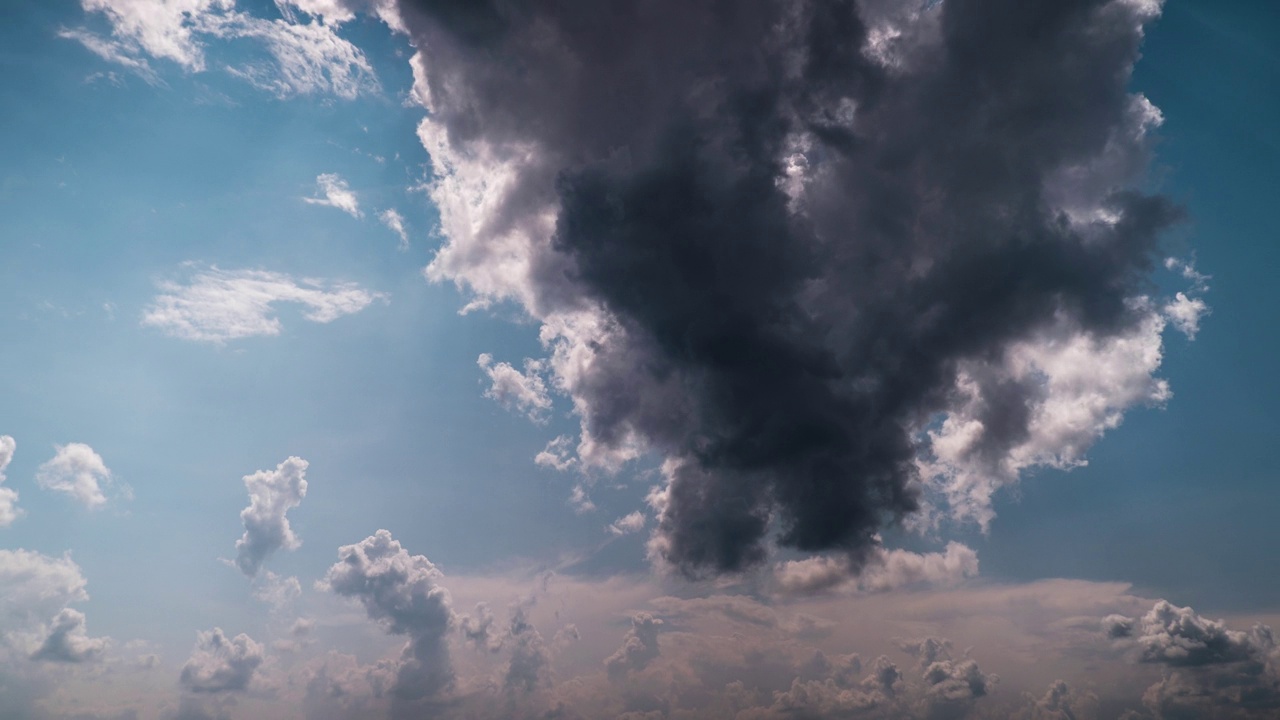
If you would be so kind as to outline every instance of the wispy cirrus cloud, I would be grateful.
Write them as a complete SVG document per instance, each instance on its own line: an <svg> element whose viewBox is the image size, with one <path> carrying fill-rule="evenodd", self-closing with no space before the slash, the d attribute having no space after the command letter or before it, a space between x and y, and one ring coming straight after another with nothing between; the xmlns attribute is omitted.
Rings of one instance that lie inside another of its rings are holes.
<svg viewBox="0 0 1280 720"><path fill-rule="evenodd" d="M325 323L362 311L376 300L387 298L384 294L366 290L353 283L327 281L307 278L297 279L282 273L260 270L224 271L215 266L197 272L185 282L165 281L158 284L161 292L144 312L142 325L159 329L166 334L180 339L219 344L245 337L279 335L283 326L275 314L278 305L291 303L305 307L303 317L312 322Z"/></svg>
<svg viewBox="0 0 1280 720"><path fill-rule="evenodd" d="M81 0L84 11L105 17L112 29L109 37L81 28L63 28L58 36L76 41L106 61L126 67L153 85L164 84L150 60L173 62L187 72L200 73L207 69L211 42L255 41L271 59L267 63L239 60L222 65L230 73L281 98L298 95L331 94L348 100L379 88L374 71L361 50L337 34L338 22L325 22L320 15L304 22L291 10L278 19L260 18L238 10L233 0L174 0L166 2L136 2L132 0Z"/></svg>

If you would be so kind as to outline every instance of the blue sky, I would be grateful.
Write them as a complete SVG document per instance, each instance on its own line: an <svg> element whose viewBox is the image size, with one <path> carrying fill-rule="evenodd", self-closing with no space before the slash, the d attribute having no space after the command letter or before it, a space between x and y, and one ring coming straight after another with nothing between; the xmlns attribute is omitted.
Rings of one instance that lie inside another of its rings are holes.
<svg viewBox="0 0 1280 720"><path fill-rule="evenodd" d="M859 651L865 668L883 651L904 669L903 699L923 682L907 668L942 661L947 672L1002 675L984 699L945 706L973 717L1010 717L1039 703L1051 681L1066 675L1078 715L1165 717L1137 691L1159 677L1160 659L1134 659L1126 638L1164 637L1157 599L1195 608L1186 620L1268 659L1273 649L1232 633L1280 616L1280 577L1269 570L1280 539L1280 491L1270 446L1279 433L1273 274L1280 262L1271 207L1279 190L1280 145L1270 121L1280 110L1280 11L1266 3L1169 0L1149 23L1129 87L1159 108L1164 121L1151 131L1152 160L1136 184L1180 202L1188 218L1160 235L1160 255L1184 264L1154 268L1144 280L1152 298L1203 297L1196 333L1157 332L1158 370L1173 394L1162 402L1116 399L1122 418L1065 469L1031 463L995 490L988 529L949 515L932 532L886 527L865 580L841 579L833 592L789 597L782 564L811 554L776 546L758 569L695 582L662 569L662 502L664 442L650 437L614 473L578 445L594 406L557 348L575 352L576 335L546 335L559 319L516 285L485 289L487 261L438 210L443 157L432 158L418 133L425 110L410 63L421 31L399 2L137 2L133 8L192 8L165 27L193 30L183 61L128 30L126 1L10 3L1 11L0 216L0 433L17 441L2 486L18 491L19 516L0 530L12 590L0 592L10 631L0 630L0 717L380 717L429 712L528 717L558 704L600 718L647 707L639 699L701 647L720 649L749 612L767 613L781 655L810 651L788 628L814 620L827 655ZM426 668L440 657L412 622L341 583L338 552L382 529L406 549L405 598L443 585L454 595L442 650L456 679L440 698L405 707L393 692L316 709L306 688L338 667L367 678L379 662ZM308 489L286 516L301 545L276 544L257 577L247 578L232 564L248 498L243 477L303 457ZM66 663L32 660L60 596L16 569L25 550L50 569L67 553L87 583L88 599L61 590L106 650L68 650ZM37 479L70 443L87 444L110 471L96 479L106 501L95 506ZM1059 651L1068 641L1028 627L1094 615L1095 638L1019 669L1019 649L1034 641ZM272 57L272 33L300 25L318 31L313 45L355 54ZM705 707L684 709L729 718L725 683L768 670L727 658ZM470 647L481 600L499 616L492 653ZM778 713L790 676L756 687L752 702ZM276 578L297 578L297 597L273 604L255 597ZM559 436L576 466L561 470L533 460ZM517 697L507 684L526 660L535 666L530 692ZM217 627L250 640L230 650L196 634ZM938 656L905 639L946 634L954 646ZM1114 666L1110 676L1072 663L1082 652ZM255 291L272 295L267 310L242 310ZM237 30L210 31L207 18L238 18ZM157 315L169 296L187 327ZM1108 615L1138 618L1123 630L1097 624ZM428 268L452 247L457 264L430 274ZM948 608L975 608L966 626ZM54 605L21 605L33 592ZM244 682L218 683L247 666Z"/></svg>

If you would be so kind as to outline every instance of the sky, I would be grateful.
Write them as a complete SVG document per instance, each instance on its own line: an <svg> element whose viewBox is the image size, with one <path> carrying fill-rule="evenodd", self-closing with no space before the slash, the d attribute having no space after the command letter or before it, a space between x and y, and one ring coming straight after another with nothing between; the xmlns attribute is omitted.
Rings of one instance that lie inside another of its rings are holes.
<svg viewBox="0 0 1280 720"><path fill-rule="evenodd" d="M458 0L61 0L0 6L0 338L0 719L809 718L1271 718L1280 713L1280 575L1272 571L1280 493L1271 440L1278 437L1274 273L1280 262L1272 214L1280 164L1280 6L1244 0L967 0L557 1Z"/></svg>

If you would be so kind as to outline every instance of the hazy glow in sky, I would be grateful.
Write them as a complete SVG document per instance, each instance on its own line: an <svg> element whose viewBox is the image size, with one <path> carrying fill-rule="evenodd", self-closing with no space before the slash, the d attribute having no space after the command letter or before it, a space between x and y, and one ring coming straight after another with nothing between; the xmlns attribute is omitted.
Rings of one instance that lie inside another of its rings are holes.
<svg viewBox="0 0 1280 720"><path fill-rule="evenodd" d="M1280 13L1262 3L1229 6L1197 0L812 0L517 3L498 0L62 0L7 6L1 26L0 285L0 720L487 718L1270 718L1280 715L1280 576L1272 571L1280 493L1270 447L1278 432L1272 275L1280 260L1271 215L1280 156L1270 119L1280 112Z"/></svg>

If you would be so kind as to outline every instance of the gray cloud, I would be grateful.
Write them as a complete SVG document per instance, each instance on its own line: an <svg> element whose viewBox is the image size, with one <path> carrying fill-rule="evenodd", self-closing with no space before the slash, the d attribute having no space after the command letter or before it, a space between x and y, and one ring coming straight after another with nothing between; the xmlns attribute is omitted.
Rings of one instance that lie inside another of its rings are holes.
<svg viewBox="0 0 1280 720"><path fill-rule="evenodd" d="M687 2L584 4L400 0L399 12L418 50L416 95L431 109L419 130L437 171L431 190L448 240L426 273L473 290L476 306L512 299L542 323L556 386L571 395L583 426L575 466L613 468L651 448L667 457L668 485L654 500L659 514L653 553L688 573L739 570L762 560L772 525L781 544L809 551L840 550L861 558L880 527L919 512L923 495L955 506L958 515L986 522L993 483L971 482L970 459L1011 469L1000 482L1035 464L1067 466L1130 405L1164 398L1149 376L1158 365L1162 310L1146 298L1158 233L1179 216L1167 200L1133 190L1147 164L1147 130L1159 122L1158 110L1126 89L1152 3L1106 0L1029 4L1015 0L949 0L908 11L852 2ZM1042 372L1020 373L1016 349L1080 339L1087 355L1114 351L1111 339L1140 337L1156 344L1136 383L1107 389L1106 411L1073 435L1033 436L1061 388ZM919 437L932 417L955 410L974 422L964 451L927 476L917 461L933 452Z"/></svg>
<svg viewBox="0 0 1280 720"><path fill-rule="evenodd" d="M647 613L639 613L631 618L632 626L624 638L623 644L615 653L605 660L605 667L610 678L622 680L629 672L643 669L660 654L658 637L663 621Z"/></svg>
<svg viewBox="0 0 1280 720"><path fill-rule="evenodd" d="M235 563L244 574L251 577L256 575L265 559L279 549L295 549L301 544L293 531L286 516L289 510L298 506L306 495L307 485L305 474L308 462L298 457L289 457L273 471L259 471L243 478L250 497L250 504L239 514L246 530L236 543L237 555Z"/></svg>
<svg viewBox="0 0 1280 720"><path fill-rule="evenodd" d="M1143 704L1154 717L1163 720L1202 718L1271 718L1280 712L1280 654L1270 627L1259 624L1247 632L1229 629L1224 623L1204 618L1187 607L1178 607L1161 599L1140 619L1111 614L1103 620L1103 631L1121 647L1131 652L1138 662L1163 666L1168 671L1143 694Z"/></svg>
<svg viewBox="0 0 1280 720"><path fill-rule="evenodd" d="M512 653L504 679L504 688L510 692L515 691L529 693L544 687L550 687L550 657L545 643L541 635L531 623L523 605L517 605L512 612L508 633L513 647Z"/></svg>
<svg viewBox="0 0 1280 720"><path fill-rule="evenodd" d="M39 648L31 655L31 659L44 661L70 663L80 663L100 660L105 653L109 642L108 638L90 638L87 633L85 615L75 609L63 608L52 621L47 636Z"/></svg>
<svg viewBox="0 0 1280 720"><path fill-rule="evenodd" d="M449 592L439 584L444 575L423 555L411 555L384 529L358 543L339 548L339 561L328 569L324 582L333 593L361 601L369 618L382 624L389 633L408 636L409 641L398 669L394 690L399 697L409 701L429 699L452 686L454 678L446 636L455 623Z"/></svg>
<svg viewBox="0 0 1280 720"><path fill-rule="evenodd" d="M209 631L197 633L197 642L191 655L182 667L179 680L181 687L195 693L212 693L241 692L247 689L265 658L264 648L243 632L230 639L220 628L216 627Z"/></svg>

